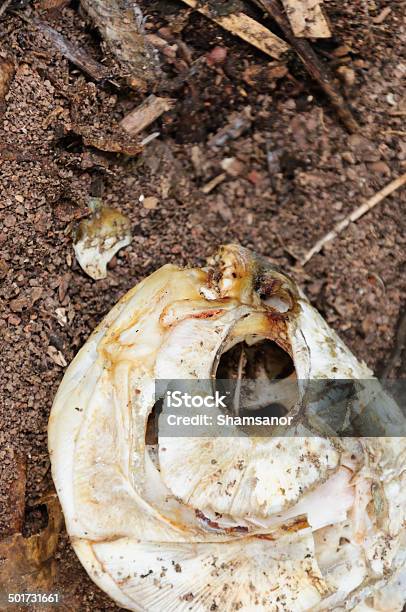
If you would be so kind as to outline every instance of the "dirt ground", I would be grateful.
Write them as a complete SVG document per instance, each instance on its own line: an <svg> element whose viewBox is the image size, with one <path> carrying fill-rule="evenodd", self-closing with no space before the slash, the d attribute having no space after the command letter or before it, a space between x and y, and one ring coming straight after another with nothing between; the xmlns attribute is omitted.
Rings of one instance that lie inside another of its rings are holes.
<svg viewBox="0 0 406 612"><path fill-rule="evenodd" d="M303 269L297 262L301 255L350 211L406 170L405 87L406 68L404 2L378 0L326 2L335 38L313 43L319 57L337 71L337 81L361 126L361 133L349 135L320 90L311 82L293 51L279 64L175 0L141 1L149 32L167 42L159 56L165 76L175 84L169 94L177 103L142 134L161 133L136 156L107 153L85 144L76 123L98 132L110 129L146 96L121 84L119 78L95 82L55 50L51 41L33 24L34 16L47 23L113 71L118 70L111 55L103 50L101 38L75 0L39 0L33 4L13 3L0 19L0 61L11 64L11 75L1 104L0 287L1 313L0 538L21 529L26 537L42 530L48 520L41 500L52 485L46 431L51 404L66 367L95 326L127 290L164 263L199 265L222 243L236 241L267 256L298 279L312 301L359 358L380 374L392 377L406 377L406 356L399 330L406 297L405 250L405 189L395 192L315 255ZM94 281L81 270L72 251L72 229L88 212L89 196L99 196L130 218L133 241L110 262L107 279ZM118 609L87 577L62 531L56 556L53 590L63 594L65 610L106 611ZM215 135L238 114L244 118L242 133L215 147ZM247 2L246 9L270 28L273 23ZM204 186L223 172L223 180L207 194ZM24 510L24 487L17 488L26 473Z"/></svg>

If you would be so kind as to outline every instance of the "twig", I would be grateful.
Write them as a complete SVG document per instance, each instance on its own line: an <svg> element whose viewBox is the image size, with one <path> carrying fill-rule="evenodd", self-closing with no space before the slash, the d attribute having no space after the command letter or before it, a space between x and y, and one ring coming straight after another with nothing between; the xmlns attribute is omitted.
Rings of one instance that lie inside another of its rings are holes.
<svg viewBox="0 0 406 612"><path fill-rule="evenodd" d="M322 10L320 0L281 0L292 28L293 33L297 37L326 38L332 37L328 22Z"/></svg>
<svg viewBox="0 0 406 612"><path fill-rule="evenodd" d="M331 241L349 225L360 218L389 195L406 184L406 173L392 181L382 189L375 194L369 199L357 208L348 216L337 224L332 231L329 232L314 245L305 255L300 262L303 267L313 256L313 255L319 252L327 242Z"/></svg>
<svg viewBox="0 0 406 612"><path fill-rule="evenodd" d="M265 27L244 13L241 12L227 15L218 15L213 12L208 5L201 5L199 0L183 0L184 3L198 11L228 31L274 58L279 59L289 48L286 42L271 32Z"/></svg>
<svg viewBox="0 0 406 612"><path fill-rule="evenodd" d="M406 136L406 131L404 130L389 129L387 130L382 130L382 132L380 133L384 134L393 135Z"/></svg>
<svg viewBox="0 0 406 612"><path fill-rule="evenodd" d="M396 333L395 341L390 355L382 369L379 375L380 378L387 378L393 368L401 358L403 352L406 348L406 309L403 309L399 317Z"/></svg>
<svg viewBox="0 0 406 612"><path fill-rule="evenodd" d="M288 41L298 54L310 76L315 80L327 95L341 120L349 132L353 133L359 130L359 126L355 120L348 105L341 94L336 90L333 84L333 78L328 67L321 62L308 41L302 38L296 38L292 32L289 22L279 6L278 0L259 0L259 4L263 7L276 22L283 32Z"/></svg>
<svg viewBox="0 0 406 612"><path fill-rule="evenodd" d="M225 180L227 176L226 173L221 173L212 179L201 188L201 191L205 194L209 194L216 187Z"/></svg>
<svg viewBox="0 0 406 612"><path fill-rule="evenodd" d="M110 50L121 66L125 79L130 87L144 91L158 80L160 73L158 54L152 45L146 40L143 15L134 0L81 0L81 4L92 19Z"/></svg>
<svg viewBox="0 0 406 612"><path fill-rule="evenodd" d="M59 33L47 24L35 19L32 23L51 40L58 52L79 68L93 79L97 81L104 79L108 79L111 73L106 67L95 60L84 51L72 43Z"/></svg>
<svg viewBox="0 0 406 612"><path fill-rule="evenodd" d="M153 94L150 94L143 103L134 109L121 120L120 124L123 129L130 134L133 135L137 134L147 127L161 115L172 108L176 101L170 98L158 97Z"/></svg>

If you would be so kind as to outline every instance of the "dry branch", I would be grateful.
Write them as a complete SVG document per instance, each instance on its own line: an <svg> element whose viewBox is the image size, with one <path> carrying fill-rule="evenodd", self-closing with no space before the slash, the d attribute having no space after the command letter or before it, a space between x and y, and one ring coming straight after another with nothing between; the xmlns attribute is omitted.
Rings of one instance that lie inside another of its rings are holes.
<svg viewBox="0 0 406 612"><path fill-rule="evenodd" d="M143 16L136 3L131 0L81 0L81 4L92 19L99 30L110 51L116 58L123 72L123 76L131 87L135 89L145 90L156 81L160 74L157 52L145 37Z"/></svg>
<svg viewBox="0 0 406 612"><path fill-rule="evenodd" d="M296 38L292 32L289 22L280 7L278 0L259 0L259 4L263 7L276 22L283 32L289 42L299 56L309 74L319 85L327 95L341 120L348 130L353 133L359 130L359 126L355 120L348 105L341 94L337 91L333 84L333 76L330 74L330 70L321 62L308 41L302 38Z"/></svg>
<svg viewBox="0 0 406 612"><path fill-rule="evenodd" d="M132 135L136 135L147 127L165 112L172 108L176 101L170 98L158 97L152 94L140 105L134 109L121 120L120 125L125 131Z"/></svg>
<svg viewBox="0 0 406 612"><path fill-rule="evenodd" d="M110 72L106 67L95 60L86 52L72 43L59 33L47 24L38 20L34 20L33 24L50 39L59 53L96 81L106 79L110 76Z"/></svg>
<svg viewBox="0 0 406 612"><path fill-rule="evenodd" d="M224 15L218 15L213 12L208 5L201 6L198 0L183 0L184 3L198 11L222 27L226 30L252 45L273 58L278 59L289 49L288 44L253 19L242 12L234 14Z"/></svg>
<svg viewBox="0 0 406 612"><path fill-rule="evenodd" d="M353 211L351 214L341 221L329 232L314 245L305 255L300 262L303 267L313 256L313 255L321 251L324 245L332 240L347 227L351 223L356 221L389 195L406 184L406 174L404 174L391 182L369 199Z"/></svg>
<svg viewBox="0 0 406 612"><path fill-rule="evenodd" d="M297 37L325 38L331 37L331 33L327 19L323 12L320 0L282 0L282 2L294 34Z"/></svg>

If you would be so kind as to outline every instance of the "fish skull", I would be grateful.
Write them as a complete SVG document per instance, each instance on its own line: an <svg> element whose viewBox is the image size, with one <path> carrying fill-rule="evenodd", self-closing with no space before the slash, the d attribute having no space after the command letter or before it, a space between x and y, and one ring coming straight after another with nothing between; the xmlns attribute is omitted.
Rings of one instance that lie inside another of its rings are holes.
<svg viewBox="0 0 406 612"><path fill-rule="evenodd" d="M123 608L136 611L283 610L294 612L325 610L402 610L406 591L406 469L405 421L397 406L386 397L366 364L359 362L287 275L271 267L266 260L237 245L226 245L203 269L165 265L128 292L95 330L68 368L55 399L49 422L49 445L53 478L65 516L67 532L79 558L92 580ZM222 356L241 343L254 348L267 341L289 358L295 368L292 376L299 397L293 408L295 435L243 436L180 437L160 435L152 444L147 441L148 420L155 406L155 380L214 380ZM380 401L389 406L382 418L382 437L347 437L313 434L318 422L307 412L306 385L309 380L370 380Z"/></svg>

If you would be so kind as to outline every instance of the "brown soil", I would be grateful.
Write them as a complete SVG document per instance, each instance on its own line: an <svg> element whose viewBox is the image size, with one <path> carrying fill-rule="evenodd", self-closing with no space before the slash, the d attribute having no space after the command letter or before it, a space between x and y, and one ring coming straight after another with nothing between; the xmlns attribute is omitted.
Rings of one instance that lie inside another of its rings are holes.
<svg viewBox="0 0 406 612"><path fill-rule="evenodd" d="M52 401L64 372L58 350L69 363L97 323L130 287L164 263L199 264L222 243L233 241L257 250L296 276L316 306L357 355L381 373L398 343L397 330L406 296L405 251L405 189L395 193L346 230L302 269L296 261L312 244L355 207L406 170L406 144L404 136L406 58L399 56L406 39L402 2L378 0L371 2L328 2L328 10L336 38L313 45L321 58L334 67L344 62L356 82L341 85L362 128L362 135L348 135L319 89L310 82L296 56L290 55L279 79L268 76L270 59L173 0L138 3L148 15L148 30L178 46L160 56L165 74L180 83L168 94L177 100L176 106L148 129L147 134L157 130L161 133L136 157L104 153L84 144L81 136L70 128L77 120L98 133L142 101L143 96L108 81L95 83L55 51L51 43L29 22L35 14L113 70L118 70L109 54L103 55L100 37L77 7L79 2L39 0L33 7L13 4L0 20L0 60L11 60L16 70L5 98L1 100L0 271L1 328L0 535L9 535L16 520L15 481L26 459L25 536L42 529L47 520L39 500L52 485L45 431ZM123 212L131 220L133 241L112 260L106 280L93 281L79 268L72 250L71 229L88 211L89 196L102 194L105 202ZM62 533L57 554L56 590L64 594L66 610L117 610L110 600L89 580ZM208 146L211 137L238 113L247 112L250 116L245 132L219 147ZM401 346L386 373L392 377L406 375L406 353ZM235 158L224 180L207 195L201 188L221 172L224 158ZM373 20L388 5L392 10L381 24ZM194 67L186 79L178 78L191 59ZM158 198L154 209L143 206L146 197ZM344 44L349 47L344 60L336 57ZM272 27L255 7L250 13Z"/></svg>

